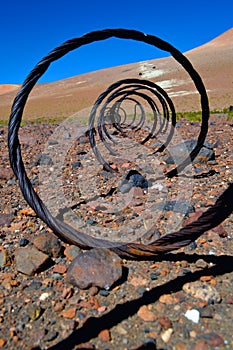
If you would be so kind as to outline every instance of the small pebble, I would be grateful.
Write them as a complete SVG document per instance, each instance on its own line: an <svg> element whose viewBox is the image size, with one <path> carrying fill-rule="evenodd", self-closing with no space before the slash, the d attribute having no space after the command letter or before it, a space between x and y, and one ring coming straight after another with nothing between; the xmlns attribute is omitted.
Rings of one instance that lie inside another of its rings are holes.
<svg viewBox="0 0 233 350"><path fill-rule="evenodd" d="M54 331L49 331L45 337L44 336L44 341L45 341L49 342L54 340L55 339L56 339L59 334L58 332Z"/></svg>
<svg viewBox="0 0 233 350"><path fill-rule="evenodd" d="M7 266L11 264L11 259L7 249L4 248L0 250L0 267L2 267Z"/></svg>
<svg viewBox="0 0 233 350"><path fill-rule="evenodd" d="M71 245L67 247L66 248L64 251L64 255L71 261L75 258L81 253L81 249L78 247L74 245Z"/></svg>
<svg viewBox="0 0 233 350"><path fill-rule="evenodd" d="M159 316L158 321L162 328L166 330L167 329L172 328L172 324L171 320L167 317L160 317Z"/></svg>
<svg viewBox="0 0 233 350"><path fill-rule="evenodd" d="M0 348L3 348L6 343L6 340L4 339L0 339Z"/></svg>
<svg viewBox="0 0 233 350"><path fill-rule="evenodd" d="M147 306L143 305L144 306L141 306L137 313L137 314L142 320L147 322L151 322L155 321L157 317L156 316L154 313L149 310Z"/></svg>
<svg viewBox="0 0 233 350"><path fill-rule="evenodd" d="M38 319L42 314L43 310L42 309L39 305L30 305L27 311L28 311L28 314L31 320L34 321Z"/></svg>
<svg viewBox="0 0 233 350"><path fill-rule="evenodd" d="M19 244L21 247L25 247L27 244L28 246L29 240L25 238L21 238L23 239L20 239Z"/></svg>
<svg viewBox="0 0 233 350"><path fill-rule="evenodd" d="M199 311L195 309L190 309L192 310L187 310L185 314L185 317L189 320L190 320L195 323L199 323L200 316L200 312Z"/></svg>
<svg viewBox="0 0 233 350"><path fill-rule="evenodd" d="M231 305L233 304L233 296L229 296L225 298L225 303Z"/></svg>
<svg viewBox="0 0 233 350"><path fill-rule="evenodd" d="M67 267L63 264L56 264L53 268L53 272L56 273L63 274L67 271Z"/></svg>
<svg viewBox="0 0 233 350"><path fill-rule="evenodd" d="M156 272L152 272L150 275L150 279L153 280L157 280L158 278L157 273Z"/></svg>
<svg viewBox="0 0 233 350"><path fill-rule="evenodd" d="M42 293L39 298L40 301L43 301L47 299L51 294L52 293L44 292L46 293Z"/></svg>
<svg viewBox="0 0 233 350"><path fill-rule="evenodd" d="M103 342L107 342L111 340L111 335L109 331L110 330L105 329L103 330L98 334L98 338L102 340Z"/></svg>
<svg viewBox="0 0 233 350"><path fill-rule="evenodd" d="M108 291L104 290L100 290L99 293L99 295L106 297L110 294Z"/></svg>
<svg viewBox="0 0 233 350"><path fill-rule="evenodd" d="M72 319L75 318L76 314L76 307L72 307L67 309L63 311L62 310L61 316L68 319Z"/></svg>
<svg viewBox="0 0 233 350"><path fill-rule="evenodd" d="M170 328L161 333L161 335L160 335L162 339L165 343L168 343L170 340L171 336L173 332L173 330L174 329Z"/></svg>

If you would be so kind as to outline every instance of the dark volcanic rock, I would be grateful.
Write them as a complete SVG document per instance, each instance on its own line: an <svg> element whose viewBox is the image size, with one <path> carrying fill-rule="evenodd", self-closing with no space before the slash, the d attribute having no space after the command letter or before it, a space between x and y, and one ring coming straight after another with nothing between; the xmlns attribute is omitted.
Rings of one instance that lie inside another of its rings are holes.
<svg viewBox="0 0 233 350"><path fill-rule="evenodd" d="M137 170L130 170L125 176L123 180L119 183L119 189L122 193L126 193L130 191L132 187L139 187L143 189L147 189L148 187L148 183L147 179L140 174Z"/></svg>

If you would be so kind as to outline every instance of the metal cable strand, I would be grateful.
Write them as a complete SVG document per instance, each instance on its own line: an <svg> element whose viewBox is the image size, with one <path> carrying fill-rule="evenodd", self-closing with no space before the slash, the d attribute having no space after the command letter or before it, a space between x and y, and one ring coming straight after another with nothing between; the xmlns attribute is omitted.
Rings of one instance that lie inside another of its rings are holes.
<svg viewBox="0 0 233 350"><path fill-rule="evenodd" d="M130 258L134 259L140 257L145 259L148 258L152 258L156 255L169 252L180 248L189 244L194 241L199 237L205 232L215 227L225 220L233 211L233 184L230 184L229 186L217 200L216 203L205 212L195 221L187 225L180 230L169 234L165 235L153 242L148 245L138 244L132 244L111 249L117 253L125 258Z"/></svg>
<svg viewBox="0 0 233 350"><path fill-rule="evenodd" d="M58 236L67 241L84 248L102 247L103 246L108 247L118 253L121 257L142 259L145 258L150 258L159 254L178 248L187 244L194 240L207 230L214 227L228 217L232 211L232 185L220 196L215 205L208 210L196 221L188 225L179 231L166 235L149 245L138 244L134 243L125 244L119 247L119 242L116 243L94 238L79 231L74 230L71 226L53 217L38 195L35 191L26 173L22 159L18 133L24 109L28 96L40 77L45 73L51 63L59 59L69 52L82 46L93 42L107 39L113 37L125 39L130 39L143 42L161 49L170 53L190 75L200 95L200 100L202 112L202 121L200 133L195 147L190 156L191 160L198 154L204 142L208 129L209 108L207 94L202 81L199 75L185 56L170 44L154 36L145 34L134 30L120 29L107 29L89 33L77 38L72 39L67 41L53 50L40 61L29 74L25 80L13 103L9 121L8 134L8 142L9 154L11 166L19 182L20 188L25 199L37 214ZM189 157L184 162L167 174L170 177L175 175L184 169L189 162Z"/></svg>

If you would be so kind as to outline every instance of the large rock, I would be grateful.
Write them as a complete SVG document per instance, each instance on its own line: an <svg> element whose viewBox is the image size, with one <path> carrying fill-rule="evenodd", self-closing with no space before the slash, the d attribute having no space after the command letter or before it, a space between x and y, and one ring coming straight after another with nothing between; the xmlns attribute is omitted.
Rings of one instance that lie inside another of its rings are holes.
<svg viewBox="0 0 233 350"><path fill-rule="evenodd" d="M79 287L81 289L85 289L92 286L108 289L118 280L122 277L122 261L119 256L107 249L101 249L97 248L80 254L73 260L68 269L67 274L67 278L68 282Z"/></svg>
<svg viewBox="0 0 233 350"><path fill-rule="evenodd" d="M48 262L49 258L49 256L37 250L35 247L31 246L26 246L28 247L19 248L15 251L14 256L15 254L16 270L20 272L27 275L33 275L37 272Z"/></svg>
<svg viewBox="0 0 233 350"><path fill-rule="evenodd" d="M42 232L34 239L33 243L36 247L39 250L46 254L55 258L61 256L62 252L62 245L60 240L54 235L50 233L46 232Z"/></svg>

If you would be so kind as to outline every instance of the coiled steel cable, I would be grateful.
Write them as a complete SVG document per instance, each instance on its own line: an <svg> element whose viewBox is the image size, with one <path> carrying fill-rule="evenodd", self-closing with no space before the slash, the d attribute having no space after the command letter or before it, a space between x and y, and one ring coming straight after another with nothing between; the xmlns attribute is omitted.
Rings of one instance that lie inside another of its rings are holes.
<svg viewBox="0 0 233 350"><path fill-rule="evenodd" d="M156 152L160 152L164 150L172 139L176 122L176 117L175 108L172 101L164 90L156 84L147 80L131 79L125 79L117 82L108 87L97 99L93 106L90 114L89 129L89 135L91 146L95 155L98 160L107 170L112 171L112 169L104 159L98 150L95 140L95 131L94 122L98 108L106 97L107 99L100 111L97 123L98 124L97 128L100 139L105 145L112 155L114 152L111 148L105 141L103 133L107 136L107 138L112 140L111 136L108 133L105 126L104 120L106 116L105 111L108 106L108 113L113 110L111 114L112 125L123 134L123 130L124 122L120 123L116 109L115 104L120 106L122 101L125 101L135 95L144 99L150 105L154 120L152 127L147 136L140 142L143 146L152 136L155 136L163 131L165 133L168 127L170 115L169 114L169 107L171 112L171 127L166 142L163 143ZM156 102L145 92L149 92L156 96L162 106L163 112L163 122ZM141 118L135 127L141 129L145 120L145 113L144 109ZM160 121L160 126L156 134L155 131L157 122L158 116ZM115 103L111 109L108 105L115 99L119 99ZM115 116L118 120L114 119ZM135 120L133 119L132 125Z"/></svg>
<svg viewBox="0 0 233 350"><path fill-rule="evenodd" d="M148 245L134 243L130 243L119 246L119 242L115 243L95 238L91 236L75 230L67 224L53 217L38 195L35 191L28 177L22 160L21 151L18 135L19 130L24 108L29 95L38 80L45 72L51 63L59 59L69 52L78 48L96 41L104 40L113 37L124 39L130 39L146 43L153 46L170 53L173 57L189 74L195 85L200 97L200 101L202 112L202 120L201 127L196 146L191 153L189 157L176 168L167 174L170 178L183 170L189 162L193 160L199 152L204 142L208 129L209 108L207 94L201 78L187 58L183 54L170 44L155 36L146 34L135 30L119 29L106 29L88 33L78 38L75 38L67 41L53 50L40 61L29 74L26 78L12 105L11 113L9 121L8 134L8 142L9 154L11 166L18 180L20 188L25 199L38 216L60 237L65 240L84 248L101 247L105 245L123 257L140 259L151 258L159 254L167 252L181 247L190 243L206 231L218 225L231 214L233 207L232 201L233 193L233 187L232 183L219 198L213 206L209 209L197 220L178 231L166 235Z"/></svg>

